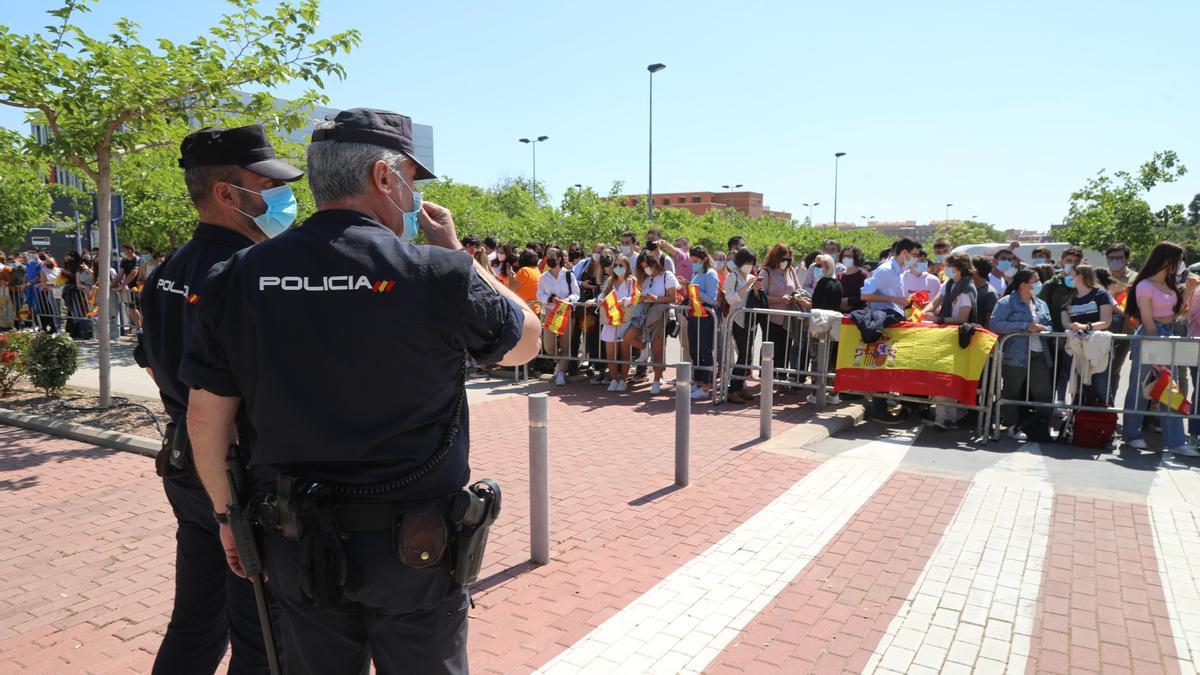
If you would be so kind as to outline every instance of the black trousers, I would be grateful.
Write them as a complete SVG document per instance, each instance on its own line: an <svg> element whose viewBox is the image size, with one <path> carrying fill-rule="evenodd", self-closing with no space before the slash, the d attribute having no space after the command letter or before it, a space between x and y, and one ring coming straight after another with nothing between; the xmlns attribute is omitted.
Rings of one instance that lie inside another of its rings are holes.
<svg viewBox="0 0 1200 675"><path fill-rule="evenodd" d="M748 366L750 362L757 325L751 318L743 317L748 323L749 329L734 323L732 327L733 345L735 356L734 360L736 365L731 371L729 391L740 391L744 389L745 383L744 379L736 379L740 377L750 377L751 371L747 368L737 368L736 366Z"/></svg>
<svg viewBox="0 0 1200 675"><path fill-rule="evenodd" d="M236 576L229 570L220 540L211 502L199 482L191 478L164 479L164 488L177 520L176 588L174 609L153 667L154 673L163 675L189 673L210 675L215 672L231 642L232 652L229 673L269 673L251 582Z"/></svg>
<svg viewBox="0 0 1200 675"><path fill-rule="evenodd" d="M275 597L280 607L283 640L288 646L288 673L331 675L365 673L370 660L380 675L395 673L468 673L466 644L468 595L465 587L452 583L446 561L435 567L417 570L404 565L393 553L391 531L353 533L345 543L347 578L343 599L338 607L317 609L307 602L301 590L300 563L300 544L286 539L276 532L267 537L267 567Z"/></svg>

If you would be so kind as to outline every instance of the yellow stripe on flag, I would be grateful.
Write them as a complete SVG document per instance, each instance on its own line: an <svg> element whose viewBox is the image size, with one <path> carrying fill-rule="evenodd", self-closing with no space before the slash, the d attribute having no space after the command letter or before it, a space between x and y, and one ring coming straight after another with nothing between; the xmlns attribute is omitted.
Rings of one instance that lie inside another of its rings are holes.
<svg viewBox="0 0 1200 675"><path fill-rule="evenodd" d="M851 319L845 317L841 329L834 391L859 391L873 393L892 393L923 396L949 396L966 405L976 405L978 382L997 338L994 333L978 328L966 349L960 347L958 327L900 322L884 330L881 339L872 343L863 343L858 327Z"/></svg>
<svg viewBox="0 0 1200 675"><path fill-rule="evenodd" d="M547 316L544 326L547 330L558 335L562 335L566 333L570 312L570 306L562 300L556 300L553 307Z"/></svg>

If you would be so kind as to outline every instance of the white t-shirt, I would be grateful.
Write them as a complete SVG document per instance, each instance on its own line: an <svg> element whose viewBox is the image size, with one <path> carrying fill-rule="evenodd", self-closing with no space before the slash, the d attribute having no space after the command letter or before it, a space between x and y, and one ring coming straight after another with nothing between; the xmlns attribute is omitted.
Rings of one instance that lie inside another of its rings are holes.
<svg viewBox="0 0 1200 675"><path fill-rule="evenodd" d="M548 271L543 273L539 279L537 294L538 301L542 304L548 304L550 295L554 295L557 299L569 302L576 302L579 298L579 290L577 279L570 273L570 283L568 287L568 270L564 270L559 267L557 278Z"/></svg>
<svg viewBox="0 0 1200 675"><path fill-rule="evenodd" d="M672 272L664 271L653 277L646 277L640 286L643 293L653 295L658 298L666 297L668 290L674 289L680 287L676 277Z"/></svg>
<svg viewBox="0 0 1200 675"><path fill-rule="evenodd" d="M935 297L940 291L941 284L936 276L927 272L919 275L915 275L910 272L905 272L902 277L903 286L906 295L911 295L916 292L921 291L926 291L931 299Z"/></svg>

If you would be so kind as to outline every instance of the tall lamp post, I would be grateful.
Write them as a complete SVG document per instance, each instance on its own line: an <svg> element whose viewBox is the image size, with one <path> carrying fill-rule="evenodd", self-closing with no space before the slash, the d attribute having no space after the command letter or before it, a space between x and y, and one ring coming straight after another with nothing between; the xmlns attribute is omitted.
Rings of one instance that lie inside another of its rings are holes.
<svg viewBox="0 0 1200 675"><path fill-rule="evenodd" d="M820 202L816 202L812 203L803 203L802 205L809 208L809 223L811 227L813 224L813 215L812 217L814 207L820 205Z"/></svg>
<svg viewBox="0 0 1200 675"><path fill-rule="evenodd" d="M663 70L666 66L660 63L655 63L646 67L649 73L649 144L648 149L649 153L648 170L648 219L653 220L653 199L652 178L653 174L652 167L653 154L652 147L653 121L653 75L657 72Z"/></svg>
<svg viewBox="0 0 1200 675"><path fill-rule="evenodd" d="M953 205L953 203L946 203L945 206L946 209L945 214L945 221L948 226L949 223L949 210Z"/></svg>
<svg viewBox="0 0 1200 675"><path fill-rule="evenodd" d="M519 142L530 145L532 150L532 179L534 187L533 191L536 197L536 187L537 183L536 174L536 144L548 140L548 136L542 135L533 140L526 138L520 138Z"/></svg>
<svg viewBox="0 0 1200 675"><path fill-rule="evenodd" d="M847 154L844 152L837 152L835 155L835 191L833 209L833 225L835 229L837 226L838 187L838 175L839 161L841 157Z"/></svg>

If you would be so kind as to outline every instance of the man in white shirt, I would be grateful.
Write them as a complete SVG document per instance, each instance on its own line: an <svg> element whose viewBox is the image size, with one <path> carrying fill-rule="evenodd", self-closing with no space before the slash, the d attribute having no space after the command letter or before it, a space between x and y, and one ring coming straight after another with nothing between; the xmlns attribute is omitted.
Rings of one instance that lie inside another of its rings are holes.
<svg viewBox="0 0 1200 675"><path fill-rule="evenodd" d="M862 291L862 300L867 303L868 309L889 312L902 316L909 303L908 295L904 291L903 280L904 272L915 264L915 256L920 246L916 241L908 238L901 238L894 243L891 250L891 257L880 265L865 282ZM887 411L887 395L874 395L868 405L867 416L873 420L890 423L901 419Z"/></svg>
<svg viewBox="0 0 1200 675"><path fill-rule="evenodd" d="M941 285L938 277L928 272L929 266L927 255L924 249L919 249L916 258L916 262L903 276L903 285L906 295L910 296L919 291L926 291L931 301L938 294Z"/></svg>
<svg viewBox="0 0 1200 675"><path fill-rule="evenodd" d="M988 278L988 282L998 297L1003 297L1011 278L1017 270L1014 260L1014 255L1010 249L1002 249L993 255L993 269Z"/></svg>
<svg viewBox="0 0 1200 675"><path fill-rule="evenodd" d="M629 260L629 266L632 271L638 269L637 265L638 255L638 239L635 233L631 231L625 231L620 237L620 245L619 249L621 254L627 256Z"/></svg>

